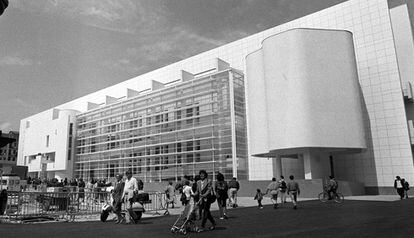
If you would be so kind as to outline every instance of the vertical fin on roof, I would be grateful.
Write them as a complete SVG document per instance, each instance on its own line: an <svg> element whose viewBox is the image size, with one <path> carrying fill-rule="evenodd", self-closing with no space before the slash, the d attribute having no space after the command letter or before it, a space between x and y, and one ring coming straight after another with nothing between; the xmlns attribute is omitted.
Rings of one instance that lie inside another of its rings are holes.
<svg viewBox="0 0 414 238"><path fill-rule="evenodd" d="M90 102L87 102L87 110L91 110L99 107L99 104L94 103Z"/></svg>
<svg viewBox="0 0 414 238"><path fill-rule="evenodd" d="M230 64L227 62L219 58L216 58L216 67L217 71L220 71L225 70L230 68Z"/></svg>
<svg viewBox="0 0 414 238"><path fill-rule="evenodd" d="M59 111L61 110L54 108L52 112L52 120L58 119L59 117Z"/></svg>
<svg viewBox="0 0 414 238"><path fill-rule="evenodd" d="M182 82L189 81L194 79L194 75L193 74L183 70L181 70L181 80Z"/></svg>
<svg viewBox="0 0 414 238"><path fill-rule="evenodd" d="M163 88L164 88L164 84L160 82L153 80L151 82L151 89L152 91L157 90Z"/></svg>
<svg viewBox="0 0 414 238"><path fill-rule="evenodd" d="M128 88L127 89L127 98L131 98L139 95L139 92L135 90Z"/></svg>
<svg viewBox="0 0 414 238"><path fill-rule="evenodd" d="M118 99L117 98L106 95L105 100L105 104L107 105L115 103Z"/></svg>

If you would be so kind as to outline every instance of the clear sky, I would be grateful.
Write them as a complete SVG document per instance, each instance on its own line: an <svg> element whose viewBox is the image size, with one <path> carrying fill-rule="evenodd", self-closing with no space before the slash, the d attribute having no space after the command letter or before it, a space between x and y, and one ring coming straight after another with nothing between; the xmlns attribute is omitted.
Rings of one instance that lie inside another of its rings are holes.
<svg viewBox="0 0 414 238"><path fill-rule="evenodd" d="M19 120L79 97L202 52L339 3L345 0L10 0L9 6L0 18L0 131L19 130ZM410 2L414 0L388 0L392 6L405 1Z"/></svg>

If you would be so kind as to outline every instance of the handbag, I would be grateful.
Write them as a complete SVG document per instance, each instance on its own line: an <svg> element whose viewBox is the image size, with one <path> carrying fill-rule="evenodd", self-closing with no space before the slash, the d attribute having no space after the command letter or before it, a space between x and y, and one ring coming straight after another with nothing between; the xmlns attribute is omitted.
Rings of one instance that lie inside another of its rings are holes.
<svg viewBox="0 0 414 238"><path fill-rule="evenodd" d="M210 194L207 198L207 199L210 204L215 202L217 198L217 197L215 193L214 189L212 186Z"/></svg>

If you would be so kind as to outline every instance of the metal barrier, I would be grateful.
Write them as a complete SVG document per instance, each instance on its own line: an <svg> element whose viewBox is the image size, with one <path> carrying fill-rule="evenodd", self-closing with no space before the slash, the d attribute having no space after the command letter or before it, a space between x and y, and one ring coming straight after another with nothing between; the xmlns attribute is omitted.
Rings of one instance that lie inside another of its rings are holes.
<svg viewBox="0 0 414 238"><path fill-rule="evenodd" d="M0 219L5 218L11 221L22 221L39 217L45 217L57 220L63 219L69 221L73 221L81 219L87 219L87 216L92 216L100 214L104 204L111 204L111 193L107 192L9 192L8 197L7 204L4 216L0 216ZM165 194L158 192L145 192L149 194L149 201L143 204L147 213L152 213L159 216L161 211L165 211L164 214L168 214L165 201L166 201Z"/></svg>

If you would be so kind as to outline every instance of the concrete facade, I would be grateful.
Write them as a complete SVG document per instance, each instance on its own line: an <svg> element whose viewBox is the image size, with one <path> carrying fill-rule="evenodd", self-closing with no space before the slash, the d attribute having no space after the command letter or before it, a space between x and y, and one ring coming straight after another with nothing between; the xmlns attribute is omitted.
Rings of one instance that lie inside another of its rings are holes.
<svg viewBox="0 0 414 238"><path fill-rule="evenodd" d="M364 147L361 138L365 133L366 149L361 153L332 155L335 176L340 180L362 183L372 192L391 190L394 178L397 174L409 181L414 181L414 170L411 137L407 120L408 96L403 97L402 72L404 57L400 58L399 46L397 34L393 30L400 31L391 23L391 19L398 23L397 14L391 14L386 0L351 0L258 33L172 64L98 91L21 120L18 164L23 165L28 156L53 152L44 146L45 136L50 135L51 143L63 144L56 151L56 160L62 160L56 169L48 165L50 171L64 171L67 161L65 156L57 156L58 151L68 150L64 147L65 141L55 142L58 137L53 136L53 122L50 118L54 110L74 110L87 113L88 109L104 106L111 101L124 99L131 93L138 95L151 88L153 80L165 84L181 78L182 69L195 75L218 68L217 62L213 59L219 58L229 63L233 68L242 70L246 74L245 56L261 48L263 40L279 33L298 28L307 28L348 31L352 33L356 66L363 103L362 111L363 129L357 129L357 124L351 124L356 131L352 133L345 131L348 142L342 141L347 147L355 143L359 148ZM307 159L285 159L259 158L249 151L248 166L248 180L268 180L279 173L288 174L295 174L298 179L305 179L305 163L300 161ZM248 138L259 138L248 124L266 122L267 118L259 118L255 121L249 117L249 110L257 110L249 105L249 95L246 95ZM247 74L245 87L247 92L255 91L257 95L264 90L260 81L251 83ZM331 154L323 154L327 151L315 151L317 160L308 160L310 168L318 160L325 160ZM296 121L302 129L306 129L309 134L319 130L305 127L307 121ZM273 146L288 146L282 137L281 140L271 141ZM340 99L342 88L331 84L330 91L335 91ZM318 104L305 97L308 106L319 108ZM268 140L264 137L258 142L263 142L264 148L273 149L264 143ZM306 110L311 110L301 105L304 115L310 117ZM338 119L342 124L347 122L341 115ZM332 146L339 141L324 141ZM265 59L256 54L256 61ZM263 70L255 62L256 70ZM312 138L313 134L298 138ZM318 174L327 173L325 167ZM274 100L278 100L279 95L274 94ZM345 132L343 127L337 132ZM290 133L300 133L291 129ZM325 132L325 139L330 138ZM27 123L31 124L30 128L26 127ZM280 128L280 124L273 128ZM296 125L292 125L294 130Z"/></svg>
<svg viewBox="0 0 414 238"><path fill-rule="evenodd" d="M352 37L351 32L334 30L300 29L292 29L267 38L263 42L262 48L246 57L246 77L250 86L247 90L249 112L247 112L249 129L249 151L253 156L262 157L273 157L277 160L290 155L298 155L304 165L305 179L323 178L330 174L328 161L330 153L359 152L366 147L366 138L364 130L362 103ZM280 161L276 175L281 175L282 165Z"/></svg>
<svg viewBox="0 0 414 238"><path fill-rule="evenodd" d="M54 109L36 115L36 116L27 118L20 126L20 137L19 141L23 145L19 145L19 149L18 153L19 157L18 165L28 166L29 176L34 177L38 176L51 178L55 177L59 179L66 178L71 178L73 173L74 149L70 149L74 147L74 127L77 111L73 110L62 110ZM44 167L46 174L42 174L42 165Z"/></svg>

